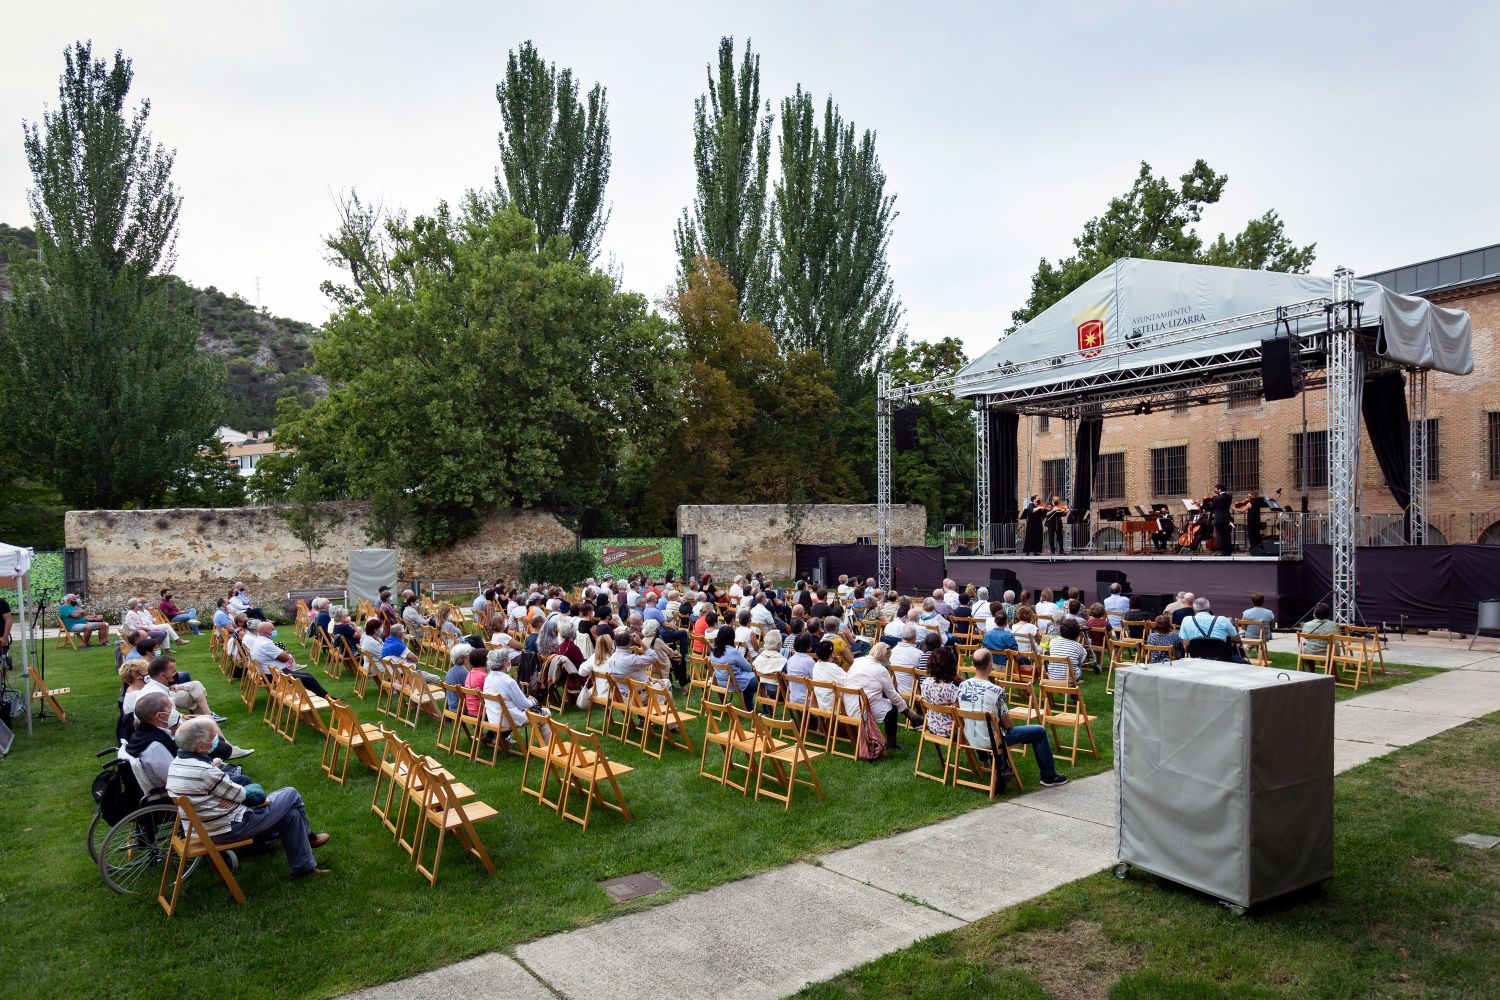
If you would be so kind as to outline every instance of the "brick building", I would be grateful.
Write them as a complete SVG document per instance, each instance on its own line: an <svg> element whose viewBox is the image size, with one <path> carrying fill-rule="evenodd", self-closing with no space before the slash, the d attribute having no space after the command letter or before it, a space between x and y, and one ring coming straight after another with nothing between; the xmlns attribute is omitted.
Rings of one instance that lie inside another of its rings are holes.
<svg viewBox="0 0 1500 1000"><path fill-rule="evenodd" d="M1094 490L1094 507L1169 501L1181 521L1180 498L1202 498L1221 480L1235 492L1281 493L1282 502L1297 505L1303 492L1299 468L1306 466L1311 511L1326 512L1326 416L1321 388L1294 399L1267 403L1260 399L1258 379L1247 383L1243 395L1226 403L1113 418L1105 421ZM1428 505L1431 541L1500 543L1500 246L1496 245L1364 276L1395 291L1467 311L1471 318L1475 369L1469 377L1430 373L1428 404ZM1061 420L1023 418L1020 430L1021 493L1068 494L1061 481L1069 447ZM1362 430L1362 514L1399 513Z"/></svg>

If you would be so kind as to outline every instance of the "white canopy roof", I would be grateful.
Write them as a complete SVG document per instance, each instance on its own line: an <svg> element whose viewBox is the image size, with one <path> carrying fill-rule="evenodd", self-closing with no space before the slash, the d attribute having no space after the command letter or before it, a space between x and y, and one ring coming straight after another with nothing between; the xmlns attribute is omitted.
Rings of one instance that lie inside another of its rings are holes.
<svg viewBox="0 0 1500 1000"><path fill-rule="evenodd" d="M19 547L0 542L0 577L8 577L21 576L28 572L32 561L33 550L29 548Z"/></svg>
<svg viewBox="0 0 1500 1000"><path fill-rule="evenodd" d="M1125 258L1108 267L978 357L961 372L957 395L999 394L1058 382L1060 375L1037 363L1066 356L1068 381L1251 348L1276 334L1274 314L1261 325L1172 342L1171 333L1229 318L1333 297L1332 277ZM1464 311L1435 306L1425 300L1395 293L1371 281L1355 280L1354 294L1361 304L1361 328L1380 327L1374 349L1381 357L1403 365L1462 375L1474 370L1469 317ZM1305 319L1293 332L1314 333ZM991 379L963 379L993 371ZM1121 350L1118 345L1139 343L1139 349Z"/></svg>

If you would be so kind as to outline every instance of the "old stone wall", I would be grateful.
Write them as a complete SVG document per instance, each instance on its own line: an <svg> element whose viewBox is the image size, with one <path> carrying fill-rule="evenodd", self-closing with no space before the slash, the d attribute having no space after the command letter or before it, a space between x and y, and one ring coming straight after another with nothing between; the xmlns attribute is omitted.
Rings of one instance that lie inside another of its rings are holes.
<svg viewBox="0 0 1500 1000"><path fill-rule="evenodd" d="M859 537L876 535L876 505L809 505L791 509L786 505L686 505L677 507L678 533L698 535L699 568L719 575L760 571L775 578L790 578L795 571L795 544L853 544ZM890 514L893 545L919 545L924 544L927 515L923 505L892 505Z"/></svg>
<svg viewBox="0 0 1500 1000"><path fill-rule="evenodd" d="M70 511L65 518L66 545L88 549L89 605L117 621L125 600L134 595L154 601L162 586L173 587L175 603L185 609L196 605L204 622L211 616L215 601L236 580L244 580L251 597L272 613L272 606L280 608L289 590L342 585L347 581L347 556L352 549L372 547L365 532L368 503L325 503L324 508L336 516L322 548L309 560L307 551L271 507L121 511ZM398 547L398 576L401 581L473 577L488 579L518 574L521 553L574 547L577 538L548 513L518 510L493 513L475 535L448 549L425 554Z"/></svg>

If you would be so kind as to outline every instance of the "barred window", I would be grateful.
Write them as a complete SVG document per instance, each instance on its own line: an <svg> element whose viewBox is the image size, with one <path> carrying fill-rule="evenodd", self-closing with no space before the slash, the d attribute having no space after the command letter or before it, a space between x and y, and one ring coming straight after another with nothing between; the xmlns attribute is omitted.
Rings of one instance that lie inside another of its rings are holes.
<svg viewBox="0 0 1500 1000"><path fill-rule="evenodd" d="M1310 432L1305 435L1299 432L1292 435L1290 452L1292 461L1291 477L1296 489L1322 489L1327 487L1327 430ZM1303 483L1304 456L1306 460L1307 483Z"/></svg>
<svg viewBox="0 0 1500 1000"><path fill-rule="evenodd" d="M1049 499L1054 495L1066 497L1067 493L1066 477L1067 473L1067 459L1049 459L1042 462L1041 472L1042 488L1041 493L1044 498Z"/></svg>
<svg viewBox="0 0 1500 1000"><path fill-rule="evenodd" d="M1439 418L1428 418L1425 425L1426 437L1426 481L1439 481L1440 467L1440 454L1439 450L1440 432Z"/></svg>
<svg viewBox="0 0 1500 1000"><path fill-rule="evenodd" d="M1186 390L1179 390L1174 392L1172 397L1173 403L1173 412L1179 414L1186 413L1188 409L1188 402L1191 394Z"/></svg>
<svg viewBox="0 0 1500 1000"><path fill-rule="evenodd" d="M1050 429L1050 417L1047 415L1040 415L1037 419L1037 427L1038 433L1049 433Z"/></svg>
<svg viewBox="0 0 1500 1000"><path fill-rule="evenodd" d="M1125 454L1121 452L1107 454L1101 454L1096 465L1093 488L1096 501L1122 501L1126 498L1125 483Z"/></svg>
<svg viewBox="0 0 1500 1000"><path fill-rule="evenodd" d="M1488 434L1488 479L1493 480L1500 480L1500 412L1491 412L1487 414Z"/></svg>
<svg viewBox="0 0 1500 1000"><path fill-rule="evenodd" d="M1228 401L1228 409L1234 409L1252 407L1258 405L1261 399L1260 387L1258 383L1252 382L1235 386L1231 389Z"/></svg>
<svg viewBox="0 0 1500 1000"><path fill-rule="evenodd" d="M1258 492L1260 487L1260 471L1259 438L1224 441L1219 443L1219 480L1232 492Z"/></svg>
<svg viewBox="0 0 1500 1000"><path fill-rule="evenodd" d="M1151 474L1152 494L1153 498L1182 497L1187 493L1187 445L1158 448L1152 448L1151 453Z"/></svg>

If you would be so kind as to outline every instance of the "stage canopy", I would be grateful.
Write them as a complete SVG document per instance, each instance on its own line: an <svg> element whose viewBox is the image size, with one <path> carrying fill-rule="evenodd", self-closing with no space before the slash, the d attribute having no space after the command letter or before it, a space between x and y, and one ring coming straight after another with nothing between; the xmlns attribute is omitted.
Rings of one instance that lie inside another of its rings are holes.
<svg viewBox="0 0 1500 1000"><path fill-rule="evenodd" d="M1154 368L1165 376L1178 364L1216 357L1258 363L1260 341L1279 335L1310 336L1326 330L1325 308L1334 298L1332 277L1125 258L1105 269L973 361L952 381L951 392L964 397L995 395L1021 401L1051 392L1084 392ZM1373 354L1398 365L1463 375L1473 370L1469 317L1466 312L1435 306L1425 300L1397 294L1374 282L1354 280L1354 299L1360 303L1359 325Z"/></svg>

